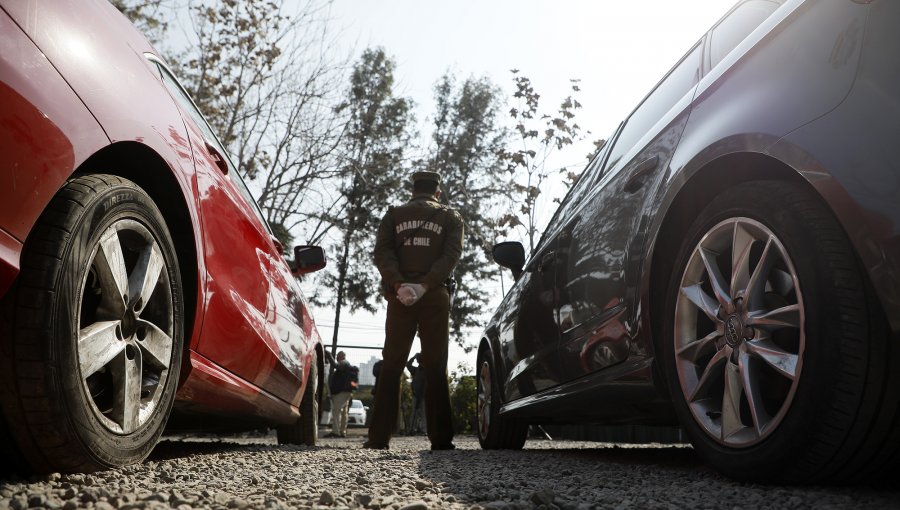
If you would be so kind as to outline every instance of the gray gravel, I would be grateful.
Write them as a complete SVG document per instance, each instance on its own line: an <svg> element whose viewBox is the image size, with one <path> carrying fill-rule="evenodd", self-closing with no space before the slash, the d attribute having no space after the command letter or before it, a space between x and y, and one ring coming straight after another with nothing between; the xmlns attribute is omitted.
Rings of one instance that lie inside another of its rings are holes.
<svg viewBox="0 0 900 510"><path fill-rule="evenodd" d="M0 479L0 508L128 509L357 508L408 510L434 508L484 509L551 508L589 509L667 508L817 508L900 508L900 489L880 487L775 487L735 483L721 477L703 465L689 447L649 445L623 447L594 443L566 441L530 441L522 452L482 452L473 438L457 438L455 451L430 452L425 438L395 438L389 451L361 450L362 437L324 440L315 448L278 446L271 436L252 439L231 439L227 441L168 440L161 443L149 461L141 465L87 475L53 475L28 480Z"/></svg>

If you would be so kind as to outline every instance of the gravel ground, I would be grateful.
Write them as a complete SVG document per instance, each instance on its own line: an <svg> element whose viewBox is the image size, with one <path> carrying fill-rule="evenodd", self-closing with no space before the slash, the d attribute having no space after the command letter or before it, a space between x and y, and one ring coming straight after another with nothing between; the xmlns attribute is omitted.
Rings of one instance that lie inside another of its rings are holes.
<svg viewBox="0 0 900 510"><path fill-rule="evenodd" d="M428 452L428 441L421 437L395 437L389 451L361 450L363 438L358 431L355 436L344 439L322 439L318 447L277 446L273 437L216 440L175 437L163 440L145 464L88 475L58 475L22 480L0 478L0 508L130 509L201 508L355 508L416 510L436 507L457 509L530 508L643 508L744 508L900 508L900 489L893 487L776 487L730 482L703 465L689 447L650 445L623 446L571 441L530 441L522 452L482 451L473 437L456 438L456 451Z"/></svg>

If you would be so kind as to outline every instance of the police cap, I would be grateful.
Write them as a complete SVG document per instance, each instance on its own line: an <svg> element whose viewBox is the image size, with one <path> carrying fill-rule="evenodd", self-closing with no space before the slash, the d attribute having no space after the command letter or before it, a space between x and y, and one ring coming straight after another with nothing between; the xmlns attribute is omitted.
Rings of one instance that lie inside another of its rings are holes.
<svg viewBox="0 0 900 510"><path fill-rule="evenodd" d="M412 174L412 180L414 183L418 181L429 181L437 183L439 186L441 183L441 176L439 173L430 171L422 171Z"/></svg>

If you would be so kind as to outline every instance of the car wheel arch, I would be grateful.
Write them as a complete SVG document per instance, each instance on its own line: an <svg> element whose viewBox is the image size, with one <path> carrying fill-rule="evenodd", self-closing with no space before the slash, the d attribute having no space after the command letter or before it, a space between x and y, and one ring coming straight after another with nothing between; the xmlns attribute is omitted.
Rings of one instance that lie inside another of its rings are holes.
<svg viewBox="0 0 900 510"><path fill-rule="evenodd" d="M198 263L198 241L192 226L192 216L186 197L186 191L182 189L171 168L162 156L146 145L136 142L118 142L107 146L93 154L74 171L72 175L100 173L114 175L128 179L142 188L159 207L174 242L179 248L176 252L181 272L184 301L184 353L179 387L187 379L191 366L188 354L196 327L200 324L198 313L198 299L187 296L198 296L200 289L200 271Z"/></svg>
<svg viewBox="0 0 900 510"><path fill-rule="evenodd" d="M674 257L665 255L674 253L679 249L682 235L700 212L711 199L727 189L749 182L762 180L796 182L813 188L796 170L787 164L768 155L756 152L738 152L724 155L710 161L693 171L679 187L669 189L657 214L656 227L651 236L652 241L644 258L650 261L649 265L645 264L642 271L641 300L642 322L649 326L648 348L654 357L654 380L664 394L668 394L663 377L658 377L658 359L655 355L660 339L665 295L674 265Z"/></svg>
<svg viewBox="0 0 900 510"><path fill-rule="evenodd" d="M476 351L476 355L481 353L483 351L487 351L488 360L489 358L494 366L494 370L496 370L498 366L498 361L495 355L495 350L491 344L490 338L486 337L481 339L479 343L478 348ZM479 369L477 365L475 368L476 376Z"/></svg>
<svg viewBox="0 0 900 510"><path fill-rule="evenodd" d="M495 337L489 335L482 338L476 351L476 354L484 350L488 352L488 357L493 365L494 373L499 377L495 382L500 385L501 396L505 395L502 385L502 381L504 381L507 374L505 373L503 360L500 357L499 340ZM476 365L475 369L477 374L478 368Z"/></svg>
<svg viewBox="0 0 900 510"><path fill-rule="evenodd" d="M317 423L321 421L321 417L324 409L322 405L322 401L324 393L323 389L325 384L325 351L324 346L320 343L316 343L315 348L317 369L317 388L319 388L318 394L319 404L318 408L319 410L319 415L317 418Z"/></svg>

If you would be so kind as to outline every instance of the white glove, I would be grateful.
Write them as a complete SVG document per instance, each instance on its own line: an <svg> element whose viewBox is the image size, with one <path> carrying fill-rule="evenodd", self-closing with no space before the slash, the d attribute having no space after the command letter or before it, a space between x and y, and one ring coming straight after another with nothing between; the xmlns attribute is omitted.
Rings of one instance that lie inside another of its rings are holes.
<svg viewBox="0 0 900 510"><path fill-rule="evenodd" d="M424 286L420 284L410 283L403 283L398 290L397 293L398 300L403 304L407 306L411 306L414 304L425 294L426 290Z"/></svg>

